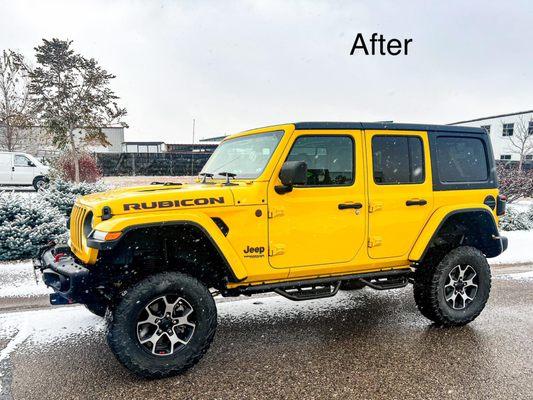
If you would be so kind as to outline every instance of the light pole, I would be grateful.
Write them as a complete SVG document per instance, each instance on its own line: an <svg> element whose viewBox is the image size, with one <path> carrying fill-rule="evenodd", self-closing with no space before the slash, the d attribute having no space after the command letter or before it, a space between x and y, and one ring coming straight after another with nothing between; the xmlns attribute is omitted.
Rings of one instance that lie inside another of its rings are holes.
<svg viewBox="0 0 533 400"><path fill-rule="evenodd" d="M191 156L191 176L195 175L194 174L194 150L195 132L195 120L193 117L192 133L192 137Z"/></svg>

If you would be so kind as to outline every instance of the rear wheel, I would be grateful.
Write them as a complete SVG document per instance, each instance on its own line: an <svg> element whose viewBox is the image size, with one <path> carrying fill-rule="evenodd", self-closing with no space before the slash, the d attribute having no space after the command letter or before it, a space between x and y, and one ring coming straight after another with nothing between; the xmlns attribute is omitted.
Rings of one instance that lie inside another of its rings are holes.
<svg viewBox="0 0 533 400"><path fill-rule="evenodd" d="M489 296L491 284L491 277L490 268L484 255L476 248L464 246L451 250L437 266L420 266L415 274L414 291L415 301L421 313L429 319L440 325L451 326L458 326L467 324L476 318L484 308Z"/></svg>
<svg viewBox="0 0 533 400"><path fill-rule="evenodd" d="M107 340L112 350L119 361L137 375L149 378L160 378L180 374L197 363L205 353L211 344L217 325L217 315L215 303L211 294L205 286L193 277L178 272L166 272L149 277L128 289L112 312L108 314Z"/></svg>

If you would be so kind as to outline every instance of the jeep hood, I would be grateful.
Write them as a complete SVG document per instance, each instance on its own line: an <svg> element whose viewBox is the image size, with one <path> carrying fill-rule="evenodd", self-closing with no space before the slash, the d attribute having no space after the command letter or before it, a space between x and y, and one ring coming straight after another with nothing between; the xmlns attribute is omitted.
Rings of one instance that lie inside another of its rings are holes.
<svg viewBox="0 0 533 400"><path fill-rule="evenodd" d="M234 205L234 198L230 187L220 184L198 184L166 185L160 184L116 189L84 196L76 200L80 205L91 208L96 216L101 216L103 207L109 207L112 215L139 213L158 211L213 207L230 206Z"/></svg>

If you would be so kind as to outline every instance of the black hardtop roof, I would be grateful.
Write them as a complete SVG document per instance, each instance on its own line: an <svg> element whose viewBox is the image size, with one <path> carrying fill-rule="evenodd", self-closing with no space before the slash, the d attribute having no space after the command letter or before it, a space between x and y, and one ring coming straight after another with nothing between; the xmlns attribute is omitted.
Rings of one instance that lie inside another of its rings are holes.
<svg viewBox="0 0 533 400"><path fill-rule="evenodd" d="M351 129L374 130L402 130L423 131L434 132L432 131L445 132L454 132L469 133L486 134L486 132L483 128L461 126L422 124L399 123L379 122L298 122L293 124L297 130L342 129L350 130Z"/></svg>

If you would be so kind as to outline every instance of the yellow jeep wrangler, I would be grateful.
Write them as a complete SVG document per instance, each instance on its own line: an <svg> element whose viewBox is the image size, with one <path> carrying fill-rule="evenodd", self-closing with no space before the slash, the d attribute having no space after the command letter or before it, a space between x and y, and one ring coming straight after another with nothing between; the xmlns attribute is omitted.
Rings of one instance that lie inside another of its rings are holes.
<svg viewBox="0 0 533 400"><path fill-rule="evenodd" d="M232 297L273 291L294 301L334 296L340 289L392 289L414 284L414 297L421 313L438 325L451 326L467 324L480 314L489 296L491 276L486 257L495 257L507 248L507 239L498 235L497 218L505 212L505 197L499 195L490 140L484 130L470 127L378 123L306 122L260 128L230 136L219 145L194 184L164 183L119 189L82 197L76 202L70 220L70 240L68 245L56 245L42 249L35 263L47 285L53 288L52 304L83 303L95 314L107 317L107 340L117 359L133 372L144 377L163 377L178 374L195 364L208 349L218 324L214 293Z"/></svg>

